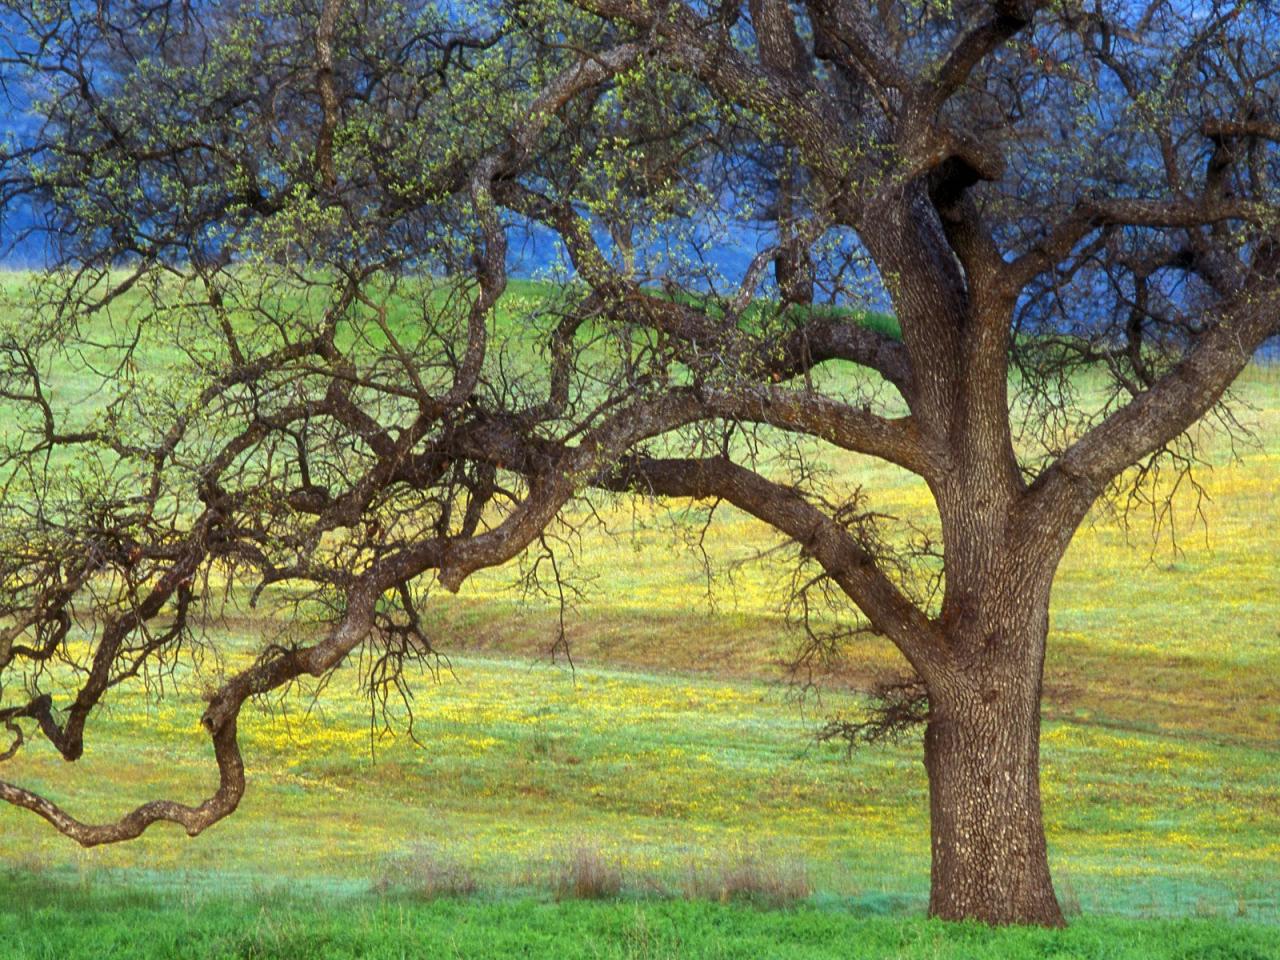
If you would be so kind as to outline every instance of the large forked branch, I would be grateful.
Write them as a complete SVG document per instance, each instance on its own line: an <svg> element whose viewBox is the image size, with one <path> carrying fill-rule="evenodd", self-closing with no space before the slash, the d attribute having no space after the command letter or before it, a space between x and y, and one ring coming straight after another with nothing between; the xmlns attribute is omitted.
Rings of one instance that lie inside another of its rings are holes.
<svg viewBox="0 0 1280 960"><path fill-rule="evenodd" d="M928 480L936 480L947 467L947 454L917 430L911 416L891 420L815 393L778 387L752 386L748 387L695 387L673 391L667 398L672 410L682 411L671 419L671 423L718 420L749 424L762 424L820 439L840 449L875 457L900 466ZM485 417L455 428L445 446L425 452L403 465L403 476L426 475L428 465L443 455L454 455L485 461L526 473L540 473L564 448L555 441L530 438L515 419Z"/></svg>
<svg viewBox="0 0 1280 960"><path fill-rule="evenodd" d="M580 93L597 85L633 64L644 50L637 44L624 44L577 63L554 78L533 101L526 116L513 127L504 146L480 160L470 178L469 187L472 203L484 236L483 252L477 257L480 291L469 314L467 349L453 386L439 409L452 409L471 395L480 374L485 355L485 324L491 310L506 287L506 236L498 219L493 196L494 180L523 164L536 141L563 106Z"/></svg>

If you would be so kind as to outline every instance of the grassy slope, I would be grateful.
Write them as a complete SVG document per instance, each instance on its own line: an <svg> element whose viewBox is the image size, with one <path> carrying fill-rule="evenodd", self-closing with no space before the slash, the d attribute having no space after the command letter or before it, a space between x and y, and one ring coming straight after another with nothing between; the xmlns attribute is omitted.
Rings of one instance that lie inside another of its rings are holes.
<svg viewBox="0 0 1280 960"><path fill-rule="evenodd" d="M807 747L805 735L820 714L848 702L839 691L804 715L773 685L792 642L776 614L775 570L749 566L718 588L710 611L697 558L678 548L679 522L642 510L638 533L627 510L607 514L624 538L585 534L578 565L598 575L571 626L579 672L521 659L546 649L555 611L513 599L509 573L484 575L436 608L441 645L456 652L455 677L420 685L415 709L427 747L383 741L370 759L366 708L348 675L331 685L310 717L258 714L244 725L251 790L239 815L192 842L163 829L122 848L77 852L29 815L0 809L0 860L20 867L91 878L108 868L162 887L179 878L208 887L190 921L230 953L249 950L235 936L258 937L267 956L277 932L304 929L282 912L238 933L251 909L224 898L239 886L305 880L330 896L365 891L423 842L473 873L485 888L544 894L569 849L584 844L619 862L631 889L676 889L696 861L740 858L803 862L822 902L851 903L861 909L919 908L927 886L927 810L917 743L866 751L847 762L835 751ZM1047 685L1044 780L1051 853L1060 887L1087 912L1280 920L1275 862L1280 861L1280 654L1275 617L1280 589L1280 380L1274 370L1256 370L1243 385L1264 445L1210 475L1209 535L1186 536L1180 558L1103 518L1077 536L1057 584ZM39 748L6 765L5 776L42 787L86 815L107 815L160 792L194 799L209 783L195 696L154 707L135 695L105 717L82 762L69 768ZM474 956L486 938L541 924L548 936L564 936L580 923L614 931L610 955L642 955L623 931L639 923L665 924L695 956L692 940L720 927L785 939L791 926L846 924L842 937L898 937L905 956L969 956L933 927L898 920L862 927L843 913L762 915L676 905L551 908L522 900L396 913L402 925L430 930L449 909L466 911ZM895 470L840 454L827 454L832 466L864 481L878 510L924 519L925 492ZM709 550L721 560L739 558L772 541L755 523L728 513L713 529ZM1118 927L1091 920L1062 955L1095 956L1082 943L1151 936L1172 950L1184 933L1164 926ZM90 893L88 915L66 900L39 924L53 942L87 922L107 937L104 893ZM893 651L872 642L857 651L846 677L851 683L895 663ZM7 895L1 938L29 928L24 897ZM390 907L352 901L371 931ZM167 930L178 921L153 905L140 909ZM1270 936L1223 924L1222 938ZM235 640L259 629L247 623L227 627ZM39 941L26 939L21 952L39 956Z"/></svg>

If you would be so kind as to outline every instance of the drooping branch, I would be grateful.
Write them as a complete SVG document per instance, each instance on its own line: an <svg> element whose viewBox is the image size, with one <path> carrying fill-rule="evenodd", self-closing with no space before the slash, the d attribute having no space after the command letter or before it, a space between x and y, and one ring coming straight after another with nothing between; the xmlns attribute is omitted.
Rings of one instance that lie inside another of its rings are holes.
<svg viewBox="0 0 1280 960"><path fill-rule="evenodd" d="M237 737L237 724L242 707L250 697L271 692L305 673L318 677L335 665L363 639L371 621L375 593L365 583L350 594L350 605L341 621L336 624L324 641L308 647L276 652L232 677L213 694L200 722L211 738L220 781L216 790L198 806L191 806L169 800L155 800L141 805L112 823L89 824L79 820L54 803L28 789L0 780L0 800L36 813L65 835L86 847L122 842L136 838L153 825L162 821L177 824L192 838L235 811L245 792L245 771Z"/></svg>
<svg viewBox="0 0 1280 960"><path fill-rule="evenodd" d="M817 437L845 450L861 453L893 463L927 479L936 479L945 467L946 454L919 431L911 417L892 420L812 392L771 387L746 387L738 389L704 389L702 398L706 414L726 419L767 424L793 432Z"/></svg>
<svg viewBox="0 0 1280 960"><path fill-rule="evenodd" d="M891 639L921 676L928 678L948 669L948 651L938 628L881 570L875 557L832 517L809 502L799 491L768 479L723 457L696 459L634 457L597 481L601 486L663 496L724 500L791 537L804 551L813 556L867 617L875 629Z"/></svg>
<svg viewBox="0 0 1280 960"><path fill-rule="evenodd" d="M149 826L162 821L178 824L191 836L196 836L209 826L233 813L242 798L245 785L243 764L237 743L235 721L233 720L211 733L219 776L219 787L209 798L194 807L167 800L149 801L112 823L91 824L78 820L60 806L25 788L0 779L0 799L14 806L32 811L50 823L60 832L86 847L126 841L139 837Z"/></svg>

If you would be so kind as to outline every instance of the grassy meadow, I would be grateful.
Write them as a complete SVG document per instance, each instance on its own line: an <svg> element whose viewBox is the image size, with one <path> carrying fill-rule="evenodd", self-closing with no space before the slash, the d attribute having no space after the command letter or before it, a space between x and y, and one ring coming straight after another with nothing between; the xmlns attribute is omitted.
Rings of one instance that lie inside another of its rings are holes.
<svg viewBox="0 0 1280 960"><path fill-rule="evenodd" d="M1280 369L1255 365L1238 387L1257 440L1229 458L1226 444L1210 438L1203 527L1190 520L1191 501L1179 500L1178 548L1137 516L1129 527L1102 510L1078 533L1056 583L1044 710L1043 787L1051 863L1072 927L1064 933L949 927L924 921L929 869L927 792L918 739L846 754L811 737L826 715L855 708L868 681L899 664L884 641L861 642L821 692L798 701L782 667L799 641L780 613L780 569L752 558L777 542L760 524L722 507L705 540L717 574L710 580L688 537L700 515L606 500L576 538L574 568L585 594L566 622L574 664L549 654L560 621L555 605L519 594L514 568L477 574L457 596L435 596L427 612L450 668L418 677L412 706L416 739L378 730L352 664L325 687L247 709L240 725L250 787L239 812L194 840L163 824L131 844L81 851L29 813L0 807L0 957L211 956L881 957L1268 958L1280 953ZM154 703L139 688L117 698L88 731L84 759L68 766L42 743L25 749L0 775L49 794L82 818L107 817L157 795L192 801L211 790L213 775L195 683ZM929 525L927 491L900 471L850 454L823 452L827 467L864 485L874 509ZM247 652L280 622L243 617L209 626L222 647Z"/></svg>

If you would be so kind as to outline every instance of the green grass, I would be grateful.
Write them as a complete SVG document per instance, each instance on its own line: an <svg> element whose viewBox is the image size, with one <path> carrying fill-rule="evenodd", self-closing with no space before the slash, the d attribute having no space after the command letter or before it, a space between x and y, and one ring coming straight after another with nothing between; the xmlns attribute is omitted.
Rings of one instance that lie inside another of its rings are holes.
<svg viewBox="0 0 1280 960"><path fill-rule="evenodd" d="M1195 920L1141 921L1099 918L1081 919L1065 931L995 930L974 925L948 925L915 918L874 916L836 904L770 912L733 904L632 899L600 903L573 901L558 903L525 898L416 901L328 896L321 902L267 886L233 896L205 898L173 893L104 890L11 878L0 881L0 946L10 956L47 960L146 960L179 957L327 960L419 957L442 958L536 957L646 960L660 958L770 958L942 960L1266 960L1280 954L1280 928L1237 922Z"/></svg>
<svg viewBox="0 0 1280 960"><path fill-rule="evenodd" d="M950 928L920 921L928 888L927 796L918 740L844 756L809 739L823 715L853 705L867 679L901 664L890 646L872 639L856 646L820 701L791 702L780 666L798 642L779 614L780 568L746 560L775 541L766 529L730 509L719 513L705 544L720 573L709 592L700 559L686 545L695 515L605 500L599 508L610 529L584 527L572 566L587 594L568 620L577 673L545 656L558 622L553 605L517 596L512 569L476 575L459 595L431 601L432 634L454 661L439 683L420 675L413 707L422 748L401 737L373 737L354 667L342 671L311 705L305 695L252 710L242 725L250 789L238 814L193 841L163 826L131 844L82 852L27 812L0 808L0 862L13 868L0 887L0 957L149 956L533 956L1270 957L1280 955L1280 521L1280 372L1253 367L1240 384L1260 441L1232 463L1220 441L1209 442L1207 529L1181 524L1179 554L1139 522L1128 532L1102 512L1077 535L1056 584L1046 685L1043 778L1051 861L1064 902L1084 913L1065 934ZM200 683L219 669L210 662L160 705L131 688L89 730L84 760L67 766L41 743L4 766L3 776L45 791L83 817L108 817L156 795L194 801L210 790L212 765L198 725ZM792 910L768 910L682 899L691 870L742 860L804 872L815 893ZM927 490L900 470L841 452L822 452L834 474L865 486L875 509L929 526ZM424 852L472 875L481 891L473 900L423 903L371 894ZM623 898L599 904L549 902L557 877L578 848L591 850L622 874ZM235 663L282 624L248 617L210 628Z"/></svg>

